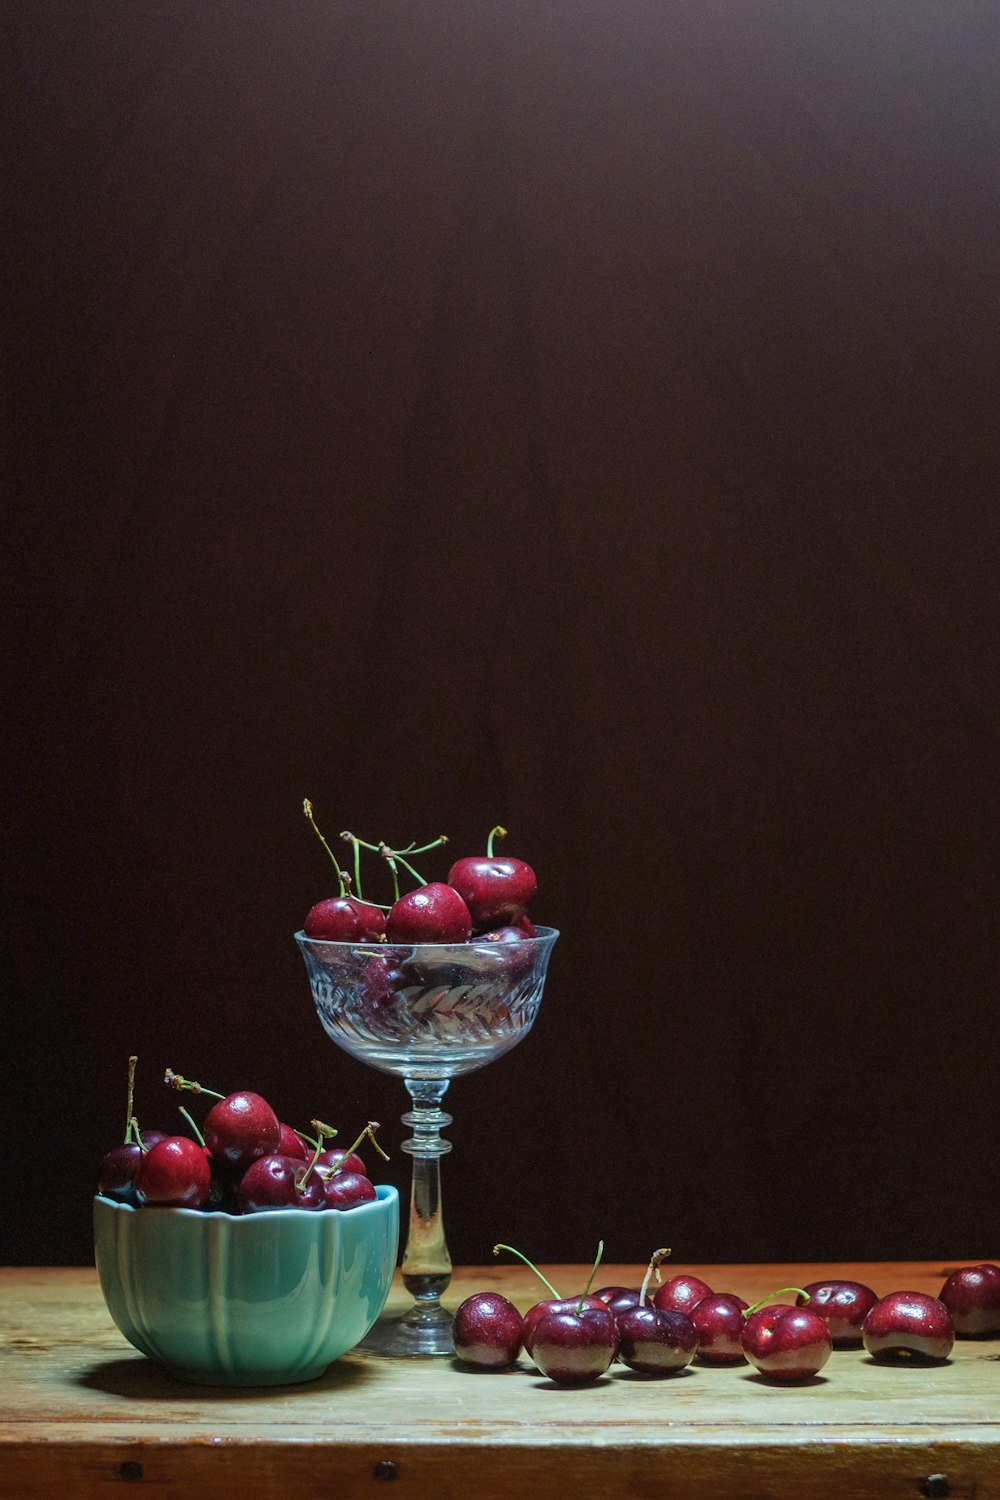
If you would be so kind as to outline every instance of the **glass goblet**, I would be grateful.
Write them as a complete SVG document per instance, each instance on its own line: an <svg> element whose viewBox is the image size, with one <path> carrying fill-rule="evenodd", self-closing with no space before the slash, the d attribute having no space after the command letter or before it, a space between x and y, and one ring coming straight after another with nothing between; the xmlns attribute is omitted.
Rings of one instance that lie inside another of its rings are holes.
<svg viewBox="0 0 1000 1500"><path fill-rule="evenodd" d="M452 1148L440 1133L453 1119L440 1106L451 1079L487 1065L519 1043L532 1027L539 1008L548 962L558 931L539 926L535 936L510 942L475 939L465 943L401 945L330 942L295 934L307 967L314 1004L326 1033L346 1052L379 1070L402 1077L413 1106L401 1119L414 1133L401 1146L413 1159L408 1233L401 1267L403 1282L415 1301L403 1317L381 1319L361 1344L362 1349L392 1355L453 1354L452 1320L439 1301L450 1281L452 1265L445 1238L441 1199L440 1158Z"/></svg>

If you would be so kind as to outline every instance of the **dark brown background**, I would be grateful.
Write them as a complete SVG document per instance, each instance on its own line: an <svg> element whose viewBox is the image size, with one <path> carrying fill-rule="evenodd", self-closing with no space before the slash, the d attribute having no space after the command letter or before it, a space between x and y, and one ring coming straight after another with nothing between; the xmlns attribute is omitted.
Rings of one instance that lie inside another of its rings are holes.
<svg viewBox="0 0 1000 1500"><path fill-rule="evenodd" d="M544 1259L586 1259L603 1233L611 1259L636 1259L665 1241L684 1259L996 1255L998 402L1000 391L1000 22L990 0L567 0L49 3L5 10L9 422L6 466L12 742L6 1097L22 1186L6 1196L2 1249L7 1261L86 1261L94 1164L120 1130L127 1053L140 1054L140 1114L169 1118L157 1077L167 1064L223 1088L258 1087L292 1120L381 1118L399 1182L402 1087L337 1053L315 1021L292 931L332 881L299 805L311 795L321 823L399 842L445 830L463 853L500 820L541 878L536 914L563 929L537 1030L515 1054L452 1088L454 1154L445 1161L449 1233L457 1260L483 1260L501 1237Z"/></svg>

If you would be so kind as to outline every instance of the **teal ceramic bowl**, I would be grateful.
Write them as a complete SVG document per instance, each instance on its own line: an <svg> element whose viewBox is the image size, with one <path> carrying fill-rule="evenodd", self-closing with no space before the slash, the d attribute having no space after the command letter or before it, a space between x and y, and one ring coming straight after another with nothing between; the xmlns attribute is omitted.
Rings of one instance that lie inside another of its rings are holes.
<svg viewBox="0 0 1000 1500"><path fill-rule="evenodd" d="M135 1347L184 1381L214 1385L253 1386L304 1382L319 1377L332 1362L362 1340L385 1306L396 1261L399 1220L398 1194L392 1186L378 1186L376 1200L347 1211L286 1210L239 1216L176 1208L134 1208L99 1196L94 1199L95 1256L101 1285L114 1324Z"/></svg>

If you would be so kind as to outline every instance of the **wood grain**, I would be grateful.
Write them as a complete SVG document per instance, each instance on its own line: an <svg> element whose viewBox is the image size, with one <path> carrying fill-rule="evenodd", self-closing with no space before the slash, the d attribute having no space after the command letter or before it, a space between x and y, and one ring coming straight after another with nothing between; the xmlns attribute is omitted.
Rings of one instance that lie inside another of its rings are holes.
<svg viewBox="0 0 1000 1500"><path fill-rule="evenodd" d="M922 1370L879 1367L858 1351L835 1351L819 1380L786 1389L764 1383L746 1369L698 1369L666 1381L635 1379L619 1367L594 1385L574 1390L555 1388L527 1364L501 1375L470 1375L447 1361L386 1361L350 1353L311 1386L243 1392L180 1385L132 1350L112 1327L91 1270L8 1270L0 1273L0 1494L13 1500L51 1500L59 1494L89 1500L124 1480L151 1485L166 1500L208 1487L221 1500L317 1500L334 1492L352 1497L375 1493L387 1481L418 1500L454 1500L473 1491L494 1500L523 1485L546 1500L580 1489L608 1496L718 1494L726 1500L779 1496L913 1496L930 1474L945 1474L951 1495L986 1500L1000 1495L1000 1418L997 1408L999 1341L961 1341L948 1365ZM941 1286L939 1265L852 1264L822 1267L798 1265L688 1267L711 1282L749 1297L828 1273L866 1281L881 1293L902 1287L933 1292ZM498 1287L525 1309L535 1299L537 1284L526 1270L494 1265L457 1272L452 1304L473 1290ZM578 1286L587 1274L581 1266L544 1268L561 1291ZM608 1281L636 1284L639 1267L607 1266ZM406 1302L398 1287L389 1307Z"/></svg>

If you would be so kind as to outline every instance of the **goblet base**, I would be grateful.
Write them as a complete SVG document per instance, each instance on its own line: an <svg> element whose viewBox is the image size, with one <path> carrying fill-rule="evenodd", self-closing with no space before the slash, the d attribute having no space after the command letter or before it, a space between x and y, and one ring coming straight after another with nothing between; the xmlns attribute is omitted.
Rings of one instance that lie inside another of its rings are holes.
<svg viewBox="0 0 1000 1500"><path fill-rule="evenodd" d="M381 1317L357 1346L359 1351L385 1356L407 1358L454 1356L455 1350L451 1315L439 1304L424 1308L417 1304L404 1315L390 1315Z"/></svg>

